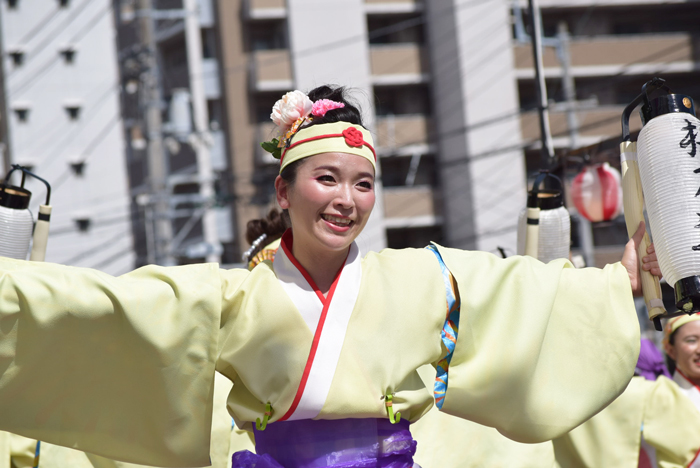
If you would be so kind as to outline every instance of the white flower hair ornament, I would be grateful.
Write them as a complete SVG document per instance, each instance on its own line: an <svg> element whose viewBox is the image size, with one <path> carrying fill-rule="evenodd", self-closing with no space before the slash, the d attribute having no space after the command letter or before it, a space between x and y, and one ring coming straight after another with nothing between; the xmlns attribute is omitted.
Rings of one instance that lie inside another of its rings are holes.
<svg viewBox="0 0 700 468"><path fill-rule="evenodd" d="M319 117L323 117L327 111L345 107L344 103L323 99L313 102L310 99L306 94L299 90L295 90L287 93L279 100L274 104L270 118L277 127L277 138L261 143L261 147L266 151L272 154L274 158L281 159L281 149L289 143L294 134L300 129L305 122L310 122L314 116Z"/></svg>

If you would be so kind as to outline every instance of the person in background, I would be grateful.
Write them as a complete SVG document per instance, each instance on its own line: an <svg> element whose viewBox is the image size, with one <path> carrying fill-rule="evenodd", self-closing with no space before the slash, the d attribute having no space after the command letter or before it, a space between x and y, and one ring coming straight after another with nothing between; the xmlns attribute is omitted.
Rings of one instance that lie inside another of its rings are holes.
<svg viewBox="0 0 700 468"><path fill-rule="evenodd" d="M641 350L635 371L635 375L622 395L599 413L572 431L552 441L557 464L562 468L590 468L605 467L628 468L667 468L696 467L695 462L700 451L700 413L677 385L670 379L670 375L663 362L663 356L651 341L642 339Z"/></svg>
<svg viewBox="0 0 700 468"><path fill-rule="evenodd" d="M700 314L676 316L668 321L665 328L664 349L669 360L668 363L673 373L673 379L680 387L688 398L700 409Z"/></svg>
<svg viewBox="0 0 700 468"><path fill-rule="evenodd" d="M280 244L282 235L289 227L290 223L288 219L288 215L284 213L280 213L277 209L273 208L269 212L266 218L252 220L247 223L246 232L246 240L250 244L250 248L243 254L242 259L250 270L266 259L271 261Z"/></svg>

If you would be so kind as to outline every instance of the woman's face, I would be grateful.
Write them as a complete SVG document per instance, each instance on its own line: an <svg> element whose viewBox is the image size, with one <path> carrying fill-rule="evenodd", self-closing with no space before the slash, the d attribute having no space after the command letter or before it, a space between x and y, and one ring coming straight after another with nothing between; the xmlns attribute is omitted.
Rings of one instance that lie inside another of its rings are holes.
<svg viewBox="0 0 700 468"><path fill-rule="evenodd" d="M700 321L697 320L683 325L676 331L673 345L666 345L666 352L676 363L676 365L686 377L695 381L700 381Z"/></svg>
<svg viewBox="0 0 700 468"><path fill-rule="evenodd" d="M338 252L346 250L363 229L367 222L375 202L374 181L374 169L371 163L363 157L345 153L322 153L305 159L297 170L296 180L291 186L278 176L275 182L278 204L284 209L288 209L294 235L294 247L295 253L300 249L312 249L310 253Z"/></svg>

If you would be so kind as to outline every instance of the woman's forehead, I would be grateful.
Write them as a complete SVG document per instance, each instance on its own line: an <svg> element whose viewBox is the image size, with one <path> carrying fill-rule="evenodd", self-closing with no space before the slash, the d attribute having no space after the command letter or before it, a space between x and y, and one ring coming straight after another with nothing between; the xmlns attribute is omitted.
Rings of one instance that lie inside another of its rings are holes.
<svg viewBox="0 0 700 468"><path fill-rule="evenodd" d="M692 335L696 335L700 336L700 320L696 320L691 322L690 322L683 325L679 328L677 334L679 338L686 337Z"/></svg>

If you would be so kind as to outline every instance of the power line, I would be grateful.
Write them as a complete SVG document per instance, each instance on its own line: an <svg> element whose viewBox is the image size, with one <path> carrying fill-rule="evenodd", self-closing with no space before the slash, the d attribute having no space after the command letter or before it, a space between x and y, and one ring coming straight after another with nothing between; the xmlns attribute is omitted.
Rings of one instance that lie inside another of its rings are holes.
<svg viewBox="0 0 700 468"><path fill-rule="evenodd" d="M105 267L109 265L128 254L132 253L133 249L129 248L118 252L115 254L109 257L90 267L92 269L96 269L98 270Z"/></svg>
<svg viewBox="0 0 700 468"><path fill-rule="evenodd" d="M32 86L34 82L45 74L56 64L60 62L60 56L54 55L47 60L41 67L33 73L27 75L31 76L18 87L12 90L13 97ZM108 4L108 7L102 10L88 21L84 28L74 35L69 41L72 43L79 41L82 37L93 29L99 22L102 17L111 12L111 5ZM69 17L68 24L78 17L82 9ZM42 48L56 40L56 34L43 44ZM94 0L88 0L82 5L83 9L87 4Z"/></svg>
<svg viewBox="0 0 700 468"><path fill-rule="evenodd" d="M117 240L121 238L126 234L128 234L129 230L125 230L127 231L120 232L98 245L83 251L76 255L60 263L67 265L74 265L75 263L80 261L102 251Z"/></svg>

